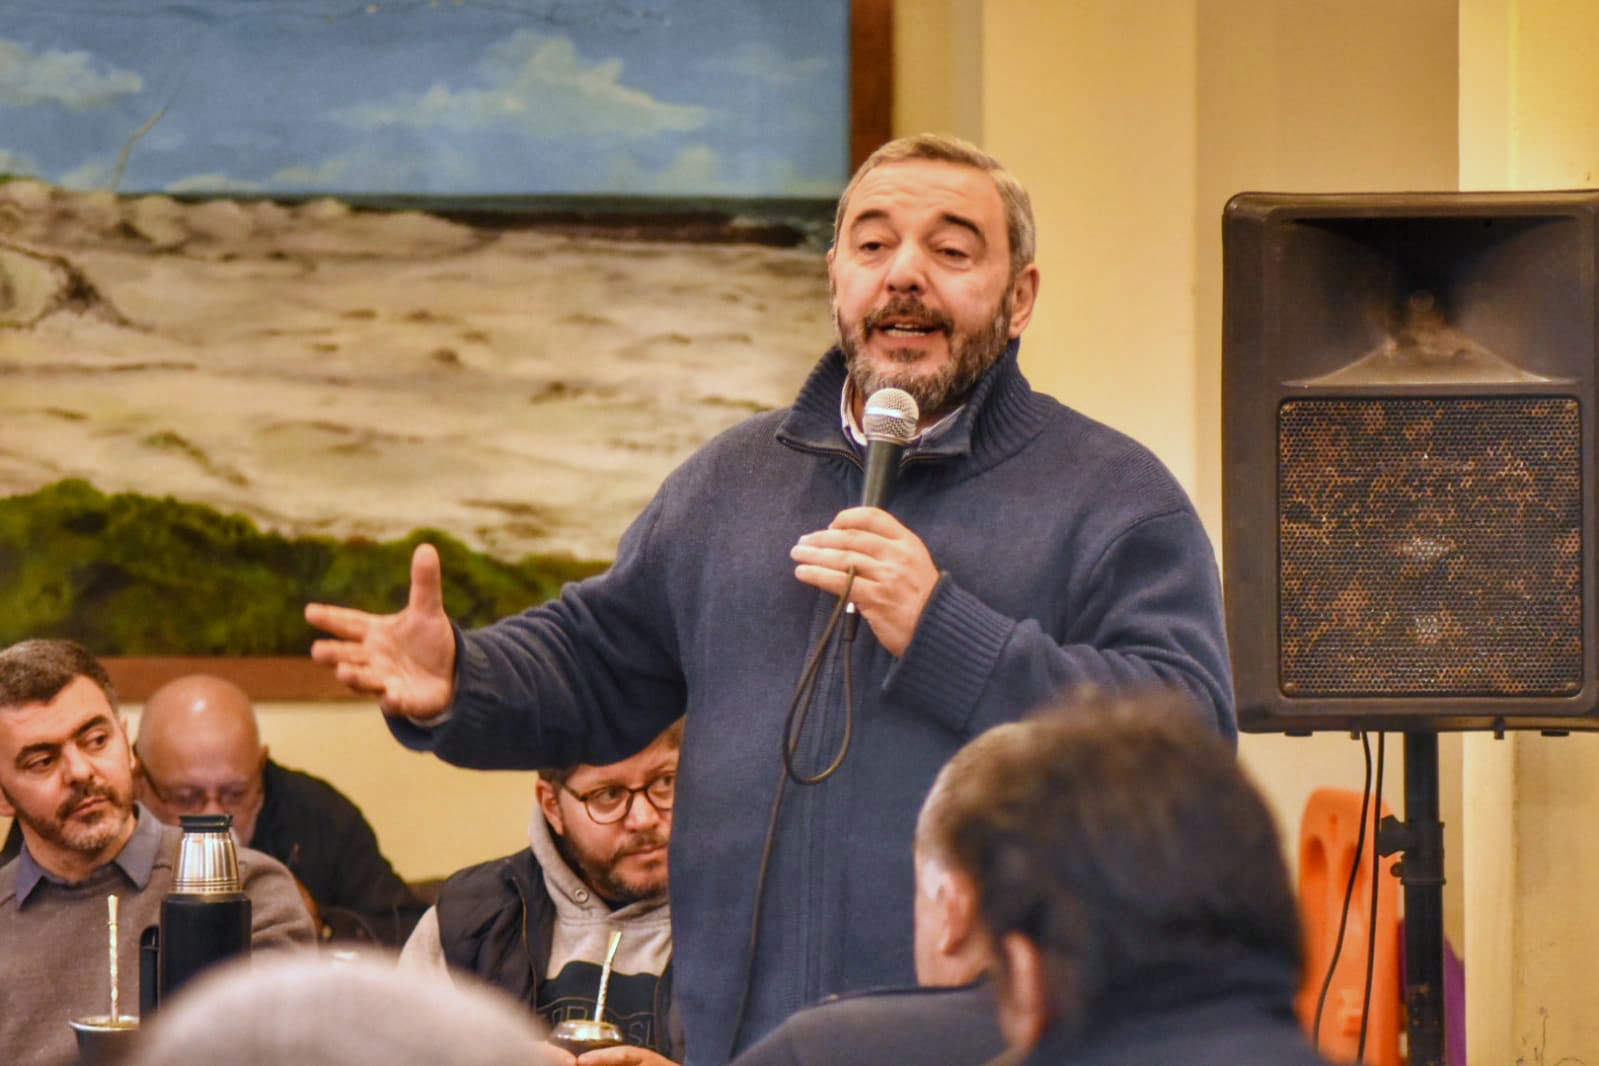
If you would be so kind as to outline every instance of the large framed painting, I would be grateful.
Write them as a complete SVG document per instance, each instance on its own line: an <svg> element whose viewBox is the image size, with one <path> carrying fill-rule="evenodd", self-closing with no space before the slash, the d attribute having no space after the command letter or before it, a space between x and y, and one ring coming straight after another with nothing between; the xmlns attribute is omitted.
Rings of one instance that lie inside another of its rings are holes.
<svg viewBox="0 0 1599 1066"><path fill-rule="evenodd" d="M0 645L35 636L70 636L110 659L123 694L137 699L166 677L200 667L236 677L259 698L330 698L344 691L305 655L313 636L300 612L314 598L388 611L403 603L411 548L425 538L441 547L450 613L470 626L523 608L604 567L621 533L667 472L702 441L749 413L785 403L831 338L824 259L833 203L856 158L887 136L888 0L494 0L146 2L142 0L11 0L0 42Z"/></svg>

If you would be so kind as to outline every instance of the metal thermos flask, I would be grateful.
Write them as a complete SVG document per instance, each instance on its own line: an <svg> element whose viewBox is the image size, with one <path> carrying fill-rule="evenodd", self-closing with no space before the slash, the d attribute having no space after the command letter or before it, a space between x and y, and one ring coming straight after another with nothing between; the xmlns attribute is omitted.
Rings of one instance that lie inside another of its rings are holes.
<svg viewBox="0 0 1599 1066"><path fill-rule="evenodd" d="M161 903L159 926L147 929L141 941L141 1013L152 1011L194 976L214 963L250 952L252 919L251 902L242 890L235 844L230 832L231 814L181 816L182 835L174 884Z"/></svg>

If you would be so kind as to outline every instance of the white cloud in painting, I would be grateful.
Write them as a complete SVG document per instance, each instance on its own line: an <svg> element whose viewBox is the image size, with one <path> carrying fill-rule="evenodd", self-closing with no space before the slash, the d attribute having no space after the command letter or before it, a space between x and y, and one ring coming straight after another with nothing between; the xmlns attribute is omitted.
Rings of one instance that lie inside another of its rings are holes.
<svg viewBox="0 0 1599 1066"><path fill-rule="evenodd" d="M609 169L609 187L620 192L644 192L657 195L709 194L724 191L721 160L717 152L708 145L696 144L682 149L665 167L652 169L641 167L632 157L620 156L612 160Z"/></svg>
<svg viewBox="0 0 1599 1066"><path fill-rule="evenodd" d="M622 81L623 63L617 59L590 61L580 56L570 39L523 29L487 50L480 66L485 86L459 89L438 82L426 91L341 109L336 116L362 129L390 126L436 127L465 130L493 127L517 130L535 136L645 136L665 132L689 132L705 126L710 114L706 108L663 101Z"/></svg>
<svg viewBox="0 0 1599 1066"><path fill-rule="evenodd" d="M726 71L759 82L774 86L801 86L814 83L829 73L828 61L821 57L792 58L783 54L765 42L746 42L725 55L709 61L705 64L709 69Z"/></svg>
<svg viewBox="0 0 1599 1066"><path fill-rule="evenodd" d="M116 169L114 156L102 159L88 159L72 170L61 175L59 183L62 187L80 191L89 191L99 189L110 189Z"/></svg>
<svg viewBox="0 0 1599 1066"><path fill-rule="evenodd" d="M190 175L169 183L165 191L178 194L189 193L253 193L262 191L262 187L259 183L239 180L220 173Z"/></svg>
<svg viewBox="0 0 1599 1066"><path fill-rule="evenodd" d="M617 191L666 195L751 195L830 199L838 195L843 183L799 175L790 159L739 160L738 175L733 175L721 155L708 145L696 143L681 150L663 168L642 167L632 156L618 156L609 165L610 186Z"/></svg>
<svg viewBox="0 0 1599 1066"><path fill-rule="evenodd" d="M40 174L35 163L26 156L0 149L0 174L28 177L36 177Z"/></svg>
<svg viewBox="0 0 1599 1066"><path fill-rule="evenodd" d="M802 198L834 199L840 194L845 183L843 179L821 179L814 176L801 175L789 159L768 159L758 165L757 187L762 190L774 190L773 195Z"/></svg>
<svg viewBox="0 0 1599 1066"><path fill-rule="evenodd" d="M285 188L314 189L336 186L350 174L356 158L350 154L328 159L316 164L297 164L282 168L272 175L270 180L274 186Z"/></svg>
<svg viewBox="0 0 1599 1066"><path fill-rule="evenodd" d="M467 155L437 143L430 143L425 152L399 157L387 154L369 145L358 144L350 152L318 161L291 165L277 170L267 179L272 188L301 191L424 192L432 190L473 188L483 185L477 162Z"/></svg>
<svg viewBox="0 0 1599 1066"><path fill-rule="evenodd" d="M15 42L0 39L0 107L27 107L45 104L55 104L78 110L104 107L118 97L140 92L144 88L142 78L135 72L113 68L96 70L90 53L82 51L33 51Z"/></svg>

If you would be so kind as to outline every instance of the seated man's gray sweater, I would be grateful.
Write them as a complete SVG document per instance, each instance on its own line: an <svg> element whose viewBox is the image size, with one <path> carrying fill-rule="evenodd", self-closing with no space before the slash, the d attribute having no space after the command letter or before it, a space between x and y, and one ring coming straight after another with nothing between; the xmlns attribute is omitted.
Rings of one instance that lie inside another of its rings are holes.
<svg viewBox="0 0 1599 1066"><path fill-rule="evenodd" d="M76 1043L68 1020L109 1013L108 895L119 896L119 1013L138 1014L140 932L159 921L161 900L172 887L182 830L161 825L150 812L140 807L137 828L117 858L98 869L86 881L71 885L40 878L20 901L18 878L23 856L0 868L0 1056L11 1066L55 1066L73 1061ZM238 850L242 886L252 902L253 946L258 949L315 944L314 928L290 873L274 859L248 848Z"/></svg>

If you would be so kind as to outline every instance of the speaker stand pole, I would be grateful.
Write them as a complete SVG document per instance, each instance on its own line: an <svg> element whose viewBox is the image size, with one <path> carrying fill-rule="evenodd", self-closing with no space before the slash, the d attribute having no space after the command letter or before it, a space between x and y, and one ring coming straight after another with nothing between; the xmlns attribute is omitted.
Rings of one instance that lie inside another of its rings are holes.
<svg viewBox="0 0 1599 1066"><path fill-rule="evenodd" d="M1378 854L1403 853L1395 868L1404 887L1405 915L1405 999L1407 1010L1408 1059L1410 1066L1445 1066L1443 971L1443 825L1439 817L1438 737L1433 732L1408 732L1404 734L1405 787L1405 823L1390 816L1384 819L1376 837Z"/></svg>

